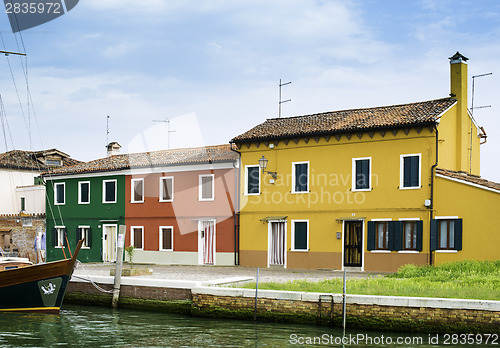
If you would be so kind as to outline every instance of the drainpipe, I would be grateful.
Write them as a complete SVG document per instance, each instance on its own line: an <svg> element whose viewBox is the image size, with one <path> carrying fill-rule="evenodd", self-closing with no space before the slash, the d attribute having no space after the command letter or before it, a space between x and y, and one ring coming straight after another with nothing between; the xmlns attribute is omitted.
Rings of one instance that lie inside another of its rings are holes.
<svg viewBox="0 0 500 348"><path fill-rule="evenodd" d="M240 198L239 193L240 181L241 159L241 152L240 152L232 148L232 143L230 143L230 149L238 154L238 158L239 164L238 168L235 171L235 202L233 214L234 222L234 261L235 265L239 265L239 229L240 207Z"/></svg>
<svg viewBox="0 0 500 348"><path fill-rule="evenodd" d="M430 218L429 229L433 218L434 208L434 178L435 170L438 165L438 150L439 138L437 126L437 123L433 124L436 134L435 139L436 157L435 162L436 163L431 166L431 179L430 198L431 202L430 207ZM431 238L429 238L429 265L433 266L433 252L431 249L432 245L431 244Z"/></svg>

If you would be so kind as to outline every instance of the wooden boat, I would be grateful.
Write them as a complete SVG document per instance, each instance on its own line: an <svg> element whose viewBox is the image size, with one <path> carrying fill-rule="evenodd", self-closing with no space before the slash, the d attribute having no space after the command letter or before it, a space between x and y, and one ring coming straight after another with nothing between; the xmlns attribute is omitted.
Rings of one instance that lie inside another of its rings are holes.
<svg viewBox="0 0 500 348"><path fill-rule="evenodd" d="M25 259L20 258L16 258L9 261L4 259L0 267L0 311L37 311L55 313L59 312L65 293L67 285L73 272L77 257L84 240L80 240L71 258L35 265Z"/></svg>

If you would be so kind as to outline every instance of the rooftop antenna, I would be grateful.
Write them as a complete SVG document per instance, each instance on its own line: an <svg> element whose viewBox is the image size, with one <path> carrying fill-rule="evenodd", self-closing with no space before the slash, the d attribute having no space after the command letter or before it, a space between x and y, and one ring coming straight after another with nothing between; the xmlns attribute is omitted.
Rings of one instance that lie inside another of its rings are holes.
<svg viewBox="0 0 500 348"><path fill-rule="evenodd" d="M175 130L171 130L170 127L170 121L168 118L164 120L153 120L153 122L161 122L166 123L167 127L167 149L171 148L170 147L170 133L176 132Z"/></svg>
<svg viewBox="0 0 500 348"><path fill-rule="evenodd" d="M107 129L106 134L106 149L108 148L109 142L109 121L110 117L111 116L107 115L106 120L106 125Z"/></svg>
<svg viewBox="0 0 500 348"><path fill-rule="evenodd" d="M481 77L492 75L491 71L490 73L486 73L472 76L472 95L471 108L470 110L471 114L471 118L475 121L473 114L475 109L488 108L492 106L490 105L474 107L475 85L475 79ZM470 137L469 158L469 174L473 173L472 172L472 141L473 137L472 133L473 129L472 123L471 121L470 133Z"/></svg>
<svg viewBox="0 0 500 348"><path fill-rule="evenodd" d="M282 83L282 81L280 78L279 83L279 118L281 118L281 104L292 101L290 100L292 99L288 99L283 101L282 98L282 86L284 86L288 85L292 83L290 80L290 82Z"/></svg>

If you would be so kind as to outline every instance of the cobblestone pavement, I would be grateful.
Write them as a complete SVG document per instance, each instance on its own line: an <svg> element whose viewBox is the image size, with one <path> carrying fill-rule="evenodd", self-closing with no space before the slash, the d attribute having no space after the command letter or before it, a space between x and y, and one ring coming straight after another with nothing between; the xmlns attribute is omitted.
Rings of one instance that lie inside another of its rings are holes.
<svg viewBox="0 0 500 348"><path fill-rule="evenodd" d="M256 279L257 268L236 266L195 266L173 265L134 265L135 268L149 268L153 270L152 275L138 276L142 278L178 280L203 281L212 281L236 277L246 277ZM313 281L318 281L324 279L339 278L343 277L343 272L336 270L307 270L287 269L271 267L271 268L259 268L259 282L284 282L303 279ZM78 276L92 275L95 276L110 276L110 270L115 268L115 264L89 263L78 264L74 274ZM347 272L347 277L352 278L354 277L359 278L371 277L383 275L383 273L365 272ZM125 262L124 267L129 267Z"/></svg>

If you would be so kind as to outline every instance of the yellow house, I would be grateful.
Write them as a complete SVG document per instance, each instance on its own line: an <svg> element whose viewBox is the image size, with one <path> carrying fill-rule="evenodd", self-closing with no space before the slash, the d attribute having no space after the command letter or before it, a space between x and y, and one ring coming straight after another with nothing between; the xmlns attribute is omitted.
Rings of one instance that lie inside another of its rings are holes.
<svg viewBox="0 0 500 348"><path fill-rule="evenodd" d="M500 209L500 184L479 178L479 146L486 133L473 120L467 108L467 58L457 52L450 60L451 80L451 95L446 98L401 105L337 111L294 117L269 119L230 141L238 146L241 156L240 185L240 262L242 266L278 267L320 269L348 269L370 271L393 271L405 264L434 264L461 259L499 259L500 232L491 219Z"/></svg>

